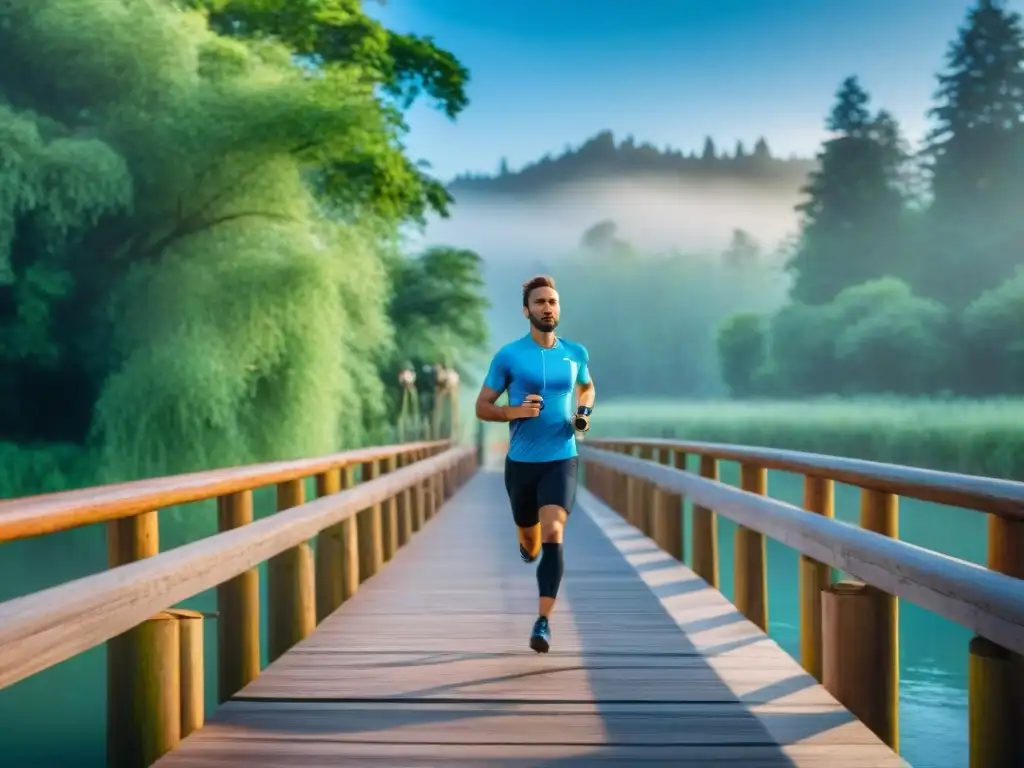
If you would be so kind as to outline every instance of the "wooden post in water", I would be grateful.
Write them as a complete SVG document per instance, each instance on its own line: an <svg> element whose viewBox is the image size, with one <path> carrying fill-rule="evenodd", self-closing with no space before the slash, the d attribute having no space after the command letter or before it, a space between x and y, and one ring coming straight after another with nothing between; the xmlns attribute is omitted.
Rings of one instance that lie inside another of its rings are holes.
<svg viewBox="0 0 1024 768"><path fill-rule="evenodd" d="M205 705L204 633L203 614L197 611L184 609L171 609L166 612L177 620L179 627L180 707L180 738L184 739L190 734L203 726L205 718Z"/></svg>
<svg viewBox="0 0 1024 768"><path fill-rule="evenodd" d="M737 525L734 538L734 577L735 605L740 612L764 631L768 632L767 565L766 540L762 533ZM744 463L741 467L741 488L745 491L764 496L767 492L767 469Z"/></svg>
<svg viewBox="0 0 1024 768"><path fill-rule="evenodd" d="M357 527L359 547L359 578L360 584L379 572L383 562L383 548L381 518L381 504L375 504L357 513ZM379 477L379 464L377 460L362 463L362 482L368 482Z"/></svg>
<svg viewBox="0 0 1024 768"><path fill-rule="evenodd" d="M802 554L799 557L798 583L800 608L800 634L801 662L804 669L821 683L822 677L822 621L821 617L822 593L831 584L831 568ZM803 507L809 511L831 519L834 515L834 482L830 479L819 477L805 476L804 481Z"/></svg>
<svg viewBox="0 0 1024 768"><path fill-rule="evenodd" d="M970 768L995 768L1003 766L1024 764L1024 661L1019 654L1007 650L984 638L974 637L969 645L968 691ZM1016 578L1024 578L1024 523L990 514L988 518L988 568Z"/></svg>
<svg viewBox="0 0 1024 768"><path fill-rule="evenodd" d="M107 641L107 763L110 768L143 768L150 765L180 743L180 715L179 630L176 618L162 611L139 625ZM131 517L112 521L107 524L108 565L113 568L159 554L158 513L154 510Z"/></svg>
<svg viewBox="0 0 1024 768"><path fill-rule="evenodd" d="M695 504L692 509L693 571L715 589L719 589L718 527L716 514L711 510ZM700 455L700 476L718 481L718 463L715 457Z"/></svg>
<svg viewBox="0 0 1024 768"><path fill-rule="evenodd" d="M879 598L880 590L857 581L843 581L832 585L822 593L823 661L823 685L834 697L883 741L895 750L898 737L898 726L889 690L890 681L886 672L889 661L890 645L887 633L890 622L887 603Z"/></svg>
<svg viewBox="0 0 1024 768"><path fill-rule="evenodd" d="M899 643L898 598L876 589L871 595L878 603L880 640L876 674L885 700L885 706L877 726L876 734L895 751L899 753ZM863 528L898 540L898 498L895 494L862 488L861 495L860 523Z"/></svg>
<svg viewBox="0 0 1024 768"><path fill-rule="evenodd" d="M269 600L268 653L269 661L273 662L314 630L316 625L315 580L313 553L308 541L302 543L271 558L268 563L268 594ZM304 501L304 482L300 479L277 484L277 508L279 512L301 505Z"/></svg>
<svg viewBox="0 0 1024 768"><path fill-rule="evenodd" d="M337 523L320 532L316 538L315 573L315 591L317 622L319 624L343 603L342 582L344 556L341 523ZM318 499L341 492L341 469L333 469L316 476L316 492Z"/></svg>
<svg viewBox="0 0 1024 768"><path fill-rule="evenodd" d="M257 677L260 671L260 624L259 573L257 568L253 568L217 586L218 630L218 699L222 704ZM223 532L251 523L253 519L252 491L243 491L218 498L218 531Z"/></svg>

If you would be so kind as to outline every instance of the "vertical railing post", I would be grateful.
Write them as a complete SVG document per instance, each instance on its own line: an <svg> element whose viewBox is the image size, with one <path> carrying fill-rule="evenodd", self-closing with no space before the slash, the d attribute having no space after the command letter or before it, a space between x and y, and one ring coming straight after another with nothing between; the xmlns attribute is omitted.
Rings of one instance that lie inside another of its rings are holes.
<svg viewBox="0 0 1024 768"><path fill-rule="evenodd" d="M398 547L404 546L412 539L413 528L412 489L408 486L398 494L397 501L398 531ZM404 468L413 463L411 453L404 451L398 456L398 468Z"/></svg>
<svg viewBox="0 0 1024 768"><path fill-rule="evenodd" d="M217 586L218 629L218 701L223 703L255 679L259 675L261 665L260 644L260 610L259 571L254 567ZM218 498L218 531L223 532L249 524L253 519L252 491L242 491Z"/></svg>
<svg viewBox="0 0 1024 768"><path fill-rule="evenodd" d="M878 719L872 729L881 739L895 751L899 752L899 645L898 598L878 590L872 590L869 595L877 603L879 640L878 654L874 674L878 682ZM862 528L896 539L898 535L898 498L895 494L863 488L861 494L860 524Z"/></svg>
<svg viewBox="0 0 1024 768"><path fill-rule="evenodd" d="M744 616L764 631L768 632L767 569L766 539L764 535L756 531L737 525L734 537L734 579L735 605ZM767 492L767 469L744 462L741 466L741 490L764 496Z"/></svg>
<svg viewBox="0 0 1024 768"><path fill-rule="evenodd" d="M821 594L822 610L822 671L823 685L830 694L883 741L895 750L897 734L893 721L893 709L888 693L891 683L884 671L889 643L887 632L890 621L884 592L861 582L842 581L831 585Z"/></svg>
<svg viewBox="0 0 1024 768"><path fill-rule="evenodd" d="M357 513L357 527L359 547L359 579L361 583L378 573L383 563L383 549L381 515L381 505L377 503ZM362 463L362 482L368 482L379 477L379 464L377 459Z"/></svg>
<svg viewBox="0 0 1024 768"><path fill-rule="evenodd" d="M710 586L719 589L718 531L717 518L713 510L695 504L692 509L693 567L694 572L707 582ZM700 475L707 479L718 480L718 462L713 456L700 455Z"/></svg>
<svg viewBox="0 0 1024 768"><path fill-rule="evenodd" d="M204 615L197 611L182 609L171 609L166 612L174 617L179 625L180 712L180 735L182 739L203 726L205 718Z"/></svg>
<svg viewBox="0 0 1024 768"><path fill-rule="evenodd" d="M1024 661L1020 655L999 646L988 639L976 637L970 641L968 677L969 737L970 768L995 768L1003 766L1024 764ZM1016 578L1024 578L1024 523L994 515L988 515L988 568Z"/></svg>
<svg viewBox="0 0 1024 768"><path fill-rule="evenodd" d="M387 562L391 560L398 548L398 528L397 495L383 501L381 517L382 527L382 562ZM393 473L397 468L397 454L391 454L382 460L382 474Z"/></svg>
<svg viewBox="0 0 1024 768"><path fill-rule="evenodd" d="M822 682L822 593L831 583L831 568L802 554L799 558L798 585L800 609L800 636L801 662L804 669L818 681ZM807 510L830 519L834 517L834 482L830 479L821 477L805 476L804 481L803 506Z"/></svg>
<svg viewBox="0 0 1024 768"><path fill-rule="evenodd" d="M268 658L271 663L313 631L316 625L315 580L313 553L308 542L303 542L269 559L267 568L268 578ZM277 510L282 511L301 505L304 501L304 484L302 479L281 482L277 486Z"/></svg>
<svg viewBox="0 0 1024 768"><path fill-rule="evenodd" d="M178 745L181 737L180 702L180 631L176 618L169 613L161 612L133 628L107 641L107 764L113 768L145 768ZM108 565L113 568L157 555L159 551L158 513L154 510L107 523Z"/></svg>
<svg viewBox="0 0 1024 768"><path fill-rule="evenodd" d="M321 531L318 535L316 541L315 571L316 583L315 587L317 622L321 622L338 608L343 601L342 592L342 566L344 558L341 524L340 522ZM341 469L332 469L316 476L316 492L318 499L341 492Z"/></svg>

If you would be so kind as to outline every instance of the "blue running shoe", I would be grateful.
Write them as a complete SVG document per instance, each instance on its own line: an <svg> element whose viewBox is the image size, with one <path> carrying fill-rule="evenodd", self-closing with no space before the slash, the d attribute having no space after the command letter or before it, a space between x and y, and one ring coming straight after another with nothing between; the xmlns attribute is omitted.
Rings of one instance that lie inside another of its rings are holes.
<svg viewBox="0 0 1024 768"><path fill-rule="evenodd" d="M548 653L550 646L551 634L548 619L545 617L539 617L536 621L534 625L529 644L531 649L538 653Z"/></svg>

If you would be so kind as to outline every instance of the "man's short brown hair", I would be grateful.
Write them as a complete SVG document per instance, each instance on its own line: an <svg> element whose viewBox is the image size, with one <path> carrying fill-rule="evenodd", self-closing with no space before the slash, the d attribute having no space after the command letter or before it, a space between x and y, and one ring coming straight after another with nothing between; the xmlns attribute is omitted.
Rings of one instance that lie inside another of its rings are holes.
<svg viewBox="0 0 1024 768"><path fill-rule="evenodd" d="M523 284L522 289L523 306L528 308L530 294L533 290L545 287L555 289L555 280L551 276L545 275L539 275L530 279Z"/></svg>

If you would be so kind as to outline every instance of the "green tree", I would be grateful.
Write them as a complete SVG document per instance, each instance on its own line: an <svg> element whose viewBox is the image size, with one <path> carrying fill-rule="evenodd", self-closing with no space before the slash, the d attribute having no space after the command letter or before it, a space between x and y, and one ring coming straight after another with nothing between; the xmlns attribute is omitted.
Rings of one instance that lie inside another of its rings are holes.
<svg viewBox="0 0 1024 768"><path fill-rule="evenodd" d="M868 108L869 97L854 76L843 81L826 125L833 134L818 155L820 166L812 175L804 191L806 198L797 208L802 217L800 242L787 267L795 275L791 294L794 300L811 304L828 302L845 287L888 275L903 277L908 268L899 258L905 211L902 171L906 157L895 120L883 110L873 116Z"/></svg>
<svg viewBox="0 0 1024 768"><path fill-rule="evenodd" d="M1024 376L1024 268L1018 267L1014 276L997 287L983 293L964 310L961 320L962 334L961 365L973 373L965 383L969 394L984 395L1019 393Z"/></svg>
<svg viewBox="0 0 1024 768"><path fill-rule="evenodd" d="M1019 13L1009 11L1000 0L978 0L947 52L947 70L938 76L937 106L930 112L937 123L930 135L927 151L931 164L933 202L929 224L932 237L930 258L918 281L927 293L960 308L984 291L994 288L1012 275L1015 264L1020 264L1019 245L1024 232L1018 210L1024 191L1024 31Z"/></svg>
<svg viewBox="0 0 1024 768"><path fill-rule="evenodd" d="M401 147L395 110L376 93L385 74L406 89L397 62L389 73L378 60L340 52L312 78L295 42L272 34L225 37L211 30L202 15L159 0L112 4L103 0L15 0L0 9L0 235L0 391L20 397L0 407L0 435L21 444L63 444L117 478L324 452L381 436L387 412L380 370L391 361L395 342L389 310L391 249L400 222L418 215L413 201L430 198ZM383 185L353 176L351 198L331 187L330 171L354 162L365 165ZM46 409L8 406L43 399Z"/></svg>
<svg viewBox="0 0 1024 768"><path fill-rule="evenodd" d="M732 396L740 398L749 396L757 393L758 376L767 361L767 335L761 316L751 313L739 313L728 318L719 326L716 336L717 351L722 378Z"/></svg>
<svg viewBox="0 0 1024 768"><path fill-rule="evenodd" d="M391 299L389 313L394 324L396 336L396 367L406 361L424 364L442 363L456 368L462 376L467 376L472 365L485 348L488 340L486 314L489 304L483 293L482 259L474 251L444 246L434 246L415 258L405 259L398 265L393 275L394 292Z"/></svg>
<svg viewBox="0 0 1024 768"><path fill-rule="evenodd" d="M452 120L469 104L465 90L470 74L452 53L437 46L432 38L390 31L364 12L361 0L186 0L189 6L204 10L212 29L224 36L253 41L274 41L282 44L304 63L322 70L356 67L390 99L383 110L390 123L389 149L401 150L399 138L404 128L400 113L424 94ZM382 163L379 141L353 147L344 158L334 158L320 169L319 178L322 190L333 198L391 219L401 220L410 217L420 222L429 210L446 216L452 199L445 186L425 173L425 163L415 161L396 150Z"/></svg>
<svg viewBox="0 0 1024 768"><path fill-rule="evenodd" d="M905 282L892 278L883 278L845 289L830 306L831 324L835 342L835 371L843 383L843 391L854 393L893 393L917 395L933 393L942 388L939 383L949 357L948 332L949 311L936 301L915 296Z"/></svg>

